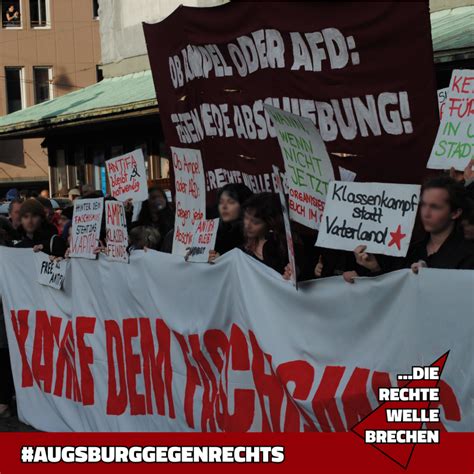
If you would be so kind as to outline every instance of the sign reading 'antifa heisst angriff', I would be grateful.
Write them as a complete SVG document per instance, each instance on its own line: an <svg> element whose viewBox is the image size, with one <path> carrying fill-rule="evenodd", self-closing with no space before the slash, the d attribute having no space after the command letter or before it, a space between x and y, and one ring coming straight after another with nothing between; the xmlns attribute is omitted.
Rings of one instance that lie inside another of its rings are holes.
<svg viewBox="0 0 474 474"><path fill-rule="evenodd" d="M70 257L81 257L91 259L96 259L95 249L98 247L103 212L104 202L104 198L98 198L94 199L75 199L74 204L71 241L70 250Z"/></svg>
<svg viewBox="0 0 474 474"><path fill-rule="evenodd" d="M325 210L316 245L323 247L353 251L357 245L367 245L367 252L396 256L405 256L409 245L419 201L420 185L399 185L383 183L374 183L344 182L334 181L330 183Z"/></svg>
<svg viewBox="0 0 474 474"><path fill-rule="evenodd" d="M474 70L453 70L447 97L444 102L442 112L442 117L438 132L428 163L427 167L431 169L449 169L453 167L458 170L463 170L474 157Z"/></svg>
<svg viewBox="0 0 474 474"><path fill-rule="evenodd" d="M175 178L175 184L176 198L175 196L176 211L172 253L184 256L187 254L187 249L191 246L193 238L196 222L205 218L205 193L204 172L200 150L178 148L172 147L172 159Z"/></svg>
<svg viewBox="0 0 474 474"><path fill-rule="evenodd" d="M330 159L320 135L311 120L266 105L265 110L270 116L277 132L278 140L285 165L287 182L289 190L289 213L292 220L314 229L318 229L321 221L329 182L334 179L333 168Z"/></svg>
<svg viewBox="0 0 474 474"><path fill-rule="evenodd" d="M143 153L140 148L134 151L111 159L106 162L107 171L109 180L109 184L112 196L120 201L125 201L132 198L134 202L140 202L148 199L147 178Z"/></svg>
<svg viewBox="0 0 474 474"><path fill-rule="evenodd" d="M105 201L106 223L106 236L107 254L110 260L126 263L128 262L128 254L127 250L128 244L128 235L126 217L125 211L123 203L116 201L108 200Z"/></svg>
<svg viewBox="0 0 474 474"><path fill-rule="evenodd" d="M274 191L271 170L273 163L283 169L274 127L263 106L267 104L309 119L314 122L330 153L336 153L332 165L345 167L348 161L340 156L350 153L358 156L349 167L361 181L420 182L426 169L426 158L431 150L439 120L434 76L428 2L233 2L214 8L198 9L181 6L162 22L144 26L150 62L160 109L160 115L167 146L200 148L204 159L207 192L214 192L229 182L243 182L255 192Z"/></svg>

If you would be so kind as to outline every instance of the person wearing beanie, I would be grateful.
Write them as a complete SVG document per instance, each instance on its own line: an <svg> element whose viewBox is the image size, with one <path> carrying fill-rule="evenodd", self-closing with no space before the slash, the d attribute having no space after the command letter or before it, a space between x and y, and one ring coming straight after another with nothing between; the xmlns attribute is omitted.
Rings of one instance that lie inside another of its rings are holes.
<svg viewBox="0 0 474 474"><path fill-rule="evenodd" d="M32 248L36 251L42 251L48 254L59 257L63 257L67 248L66 242L58 235L54 227L49 224L46 219L46 212L44 207L37 199L31 198L24 201L20 208L20 216L21 224L20 231L22 239L14 246L18 248Z"/></svg>

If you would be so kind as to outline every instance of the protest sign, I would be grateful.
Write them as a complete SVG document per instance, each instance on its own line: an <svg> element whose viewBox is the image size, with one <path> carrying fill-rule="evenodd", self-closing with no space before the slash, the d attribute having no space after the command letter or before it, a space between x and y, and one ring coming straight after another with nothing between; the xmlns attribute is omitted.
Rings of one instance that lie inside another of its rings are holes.
<svg viewBox="0 0 474 474"><path fill-rule="evenodd" d="M353 172L349 170L339 166L340 180L343 181L353 182L355 179L357 175Z"/></svg>
<svg viewBox="0 0 474 474"><path fill-rule="evenodd" d="M441 119L443 114L443 110L445 105L449 89L449 86L445 88L439 89L437 92L438 99L438 103L440 118Z"/></svg>
<svg viewBox="0 0 474 474"><path fill-rule="evenodd" d="M176 214L173 241L173 254L185 256L188 248L192 243L196 222L205 218L205 186L203 165L200 150L187 149L172 147L172 159L175 177L176 207Z"/></svg>
<svg viewBox="0 0 474 474"><path fill-rule="evenodd" d="M291 219L313 229L318 229L321 221L329 182L334 179L333 168L330 159L320 135L311 120L265 105L264 109L270 116L277 132L278 140L285 165L287 182L289 190L289 211Z"/></svg>
<svg viewBox="0 0 474 474"><path fill-rule="evenodd" d="M204 162L209 203L219 188L230 182L243 182L254 192L274 191L271 177L273 164L284 170L274 127L263 106L267 104L312 120L321 134L334 166L345 166L348 160L334 153L357 155L353 170L361 181L420 183L426 171L426 159L432 147L439 121L428 2L392 2L233 2L211 8L199 9L180 6L162 22L143 25L165 139L168 146L189 147L201 150Z"/></svg>
<svg viewBox="0 0 474 474"><path fill-rule="evenodd" d="M100 236L104 203L104 198L97 198L93 199L76 199L74 202L73 219L72 224L70 253L70 257L79 257L91 259L95 259L96 255L94 252L98 245Z"/></svg>
<svg viewBox="0 0 474 474"><path fill-rule="evenodd" d="M128 263L128 254L127 250L128 244L128 232L124 204L118 201L105 200L106 224L106 236L107 254L110 260L119 262Z"/></svg>
<svg viewBox="0 0 474 474"><path fill-rule="evenodd" d="M131 199L135 202L145 201L148 197L147 177L143 153L141 148L134 151L106 161L107 172L108 176L111 195L120 201L124 201Z"/></svg>
<svg viewBox="0 0 474 474"><path fill-rule="evenodd" d="M49 286L55 289L60 290L62 287L65 279L68 262L67 260L51 260L50 256L41 252L42 253L35 254L35 258L37 267L38 283L45 286Z"/></svg>
<svg viewBox="0 0 474 474"><path fill-rule="evenodd" d="M276 192L278 193L282 210L283 219L284 223L286 238L288 253L289 263L291 270L291 281L294 287L297 289L297 270L294 249L293 240L288 209L284 192L283 187L282 181L279 170L277 166L273 166L273 176L274 176Z"/></svg>
<svg viewBox="0 0 474 474"><path fill-rule="evenodd" d="M197 432L202 431L247 432L348 431L377 406L378 387L398 386L396 374L411 372L412 366L428 364L450 349L449 358L439 382L441 399L431 407L440 409L440 421L426 427L445 431L472 431L474 420L472 405L474 382L472 295L473 272L429 269L416 276L408 269L373 278L360 279L355 286L346 284L341 277L305 282L303 291L296 292L279 274L237 249L223 255L216 265L183 265L182 257L152 251L131 255L130 265L117 265L103 258L96 261L77 259L70 262L72 284L59 293L36 283L32 250L0 248L0 273L10 277L0 279L0 295L3 304L19 418L41 431ZM456 318L448 317L456 307Z"/></svg>
<svg viewBox="0 0 474 474"><path fill-rule="evenodd" d="M219 218L208 220L203 219L196 222L194 235L191 245L187 251L185 258L190 262L202 262L200 263L208 262L209 258L209 252L214 249L216 240L219 223Z"/></svg>
<svg viewBox="0 0 474 474"><path fill-rule="evenodd" d="M367 183L334 181L330 183L323 220L319 232L316 245L322 247L352 251L359 245L367 245L366 251L370 253L398 256L405 256L408 250L419 201L420 185L404 185L381 183Z"/></svg>
<svg viewBox="0 0 474 474"><path fill-rule="evenodd" d="M474 156L474 70L453 70L447 97L444 106L442 117L434 144L428 162L427 167L431 169L447 169L454 168L462 172Z"/></svg>

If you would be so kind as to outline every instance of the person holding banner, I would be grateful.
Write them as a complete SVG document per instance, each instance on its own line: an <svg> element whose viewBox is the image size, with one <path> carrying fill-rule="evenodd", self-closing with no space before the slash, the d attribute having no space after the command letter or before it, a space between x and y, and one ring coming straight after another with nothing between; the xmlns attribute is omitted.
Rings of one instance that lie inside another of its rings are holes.
<svg viewBox="0 0 474 474"><path fill-rule="evenodd" d="M216 240L215 249L209 252L209 263L213 262L216 258L235 248L240 248L244 242L243 230L242 209L243 204L253 195L252 191L245 185L241 183L231 183L226 185L218 191L217 197L219 217L220 219Z"/></svg>
<svg viewBox="0 0 474 474"><path fill-rule="evenodd" d="M404 268L411 268L414 273L418 273L421 267L425 267L445 269L474 269L474 242L465 240L460 224L464 210L467 205L467 198L464 186L448 176L440 176L429 181L423 186L420 207L420 216L422 225L426 235L422 240L412 243L405 258L382 258L366 252L366 245L358 245L354 251L357 264L363 269L368 270L368 275L375 275ZM353 283L355 277L359 276L360 271L350 271L343 274L345 281Z"/></svg>
<svg viewBox="0 0 474 474"><path fill-rule="evenodd" d="M272 193L261 193L254 196L247 200L243 206L244 214L243 222L244 226L244 242L242 250L264 264L283 274L288 263L288 255L285 235L280 206L278 200L278 196Z"/></svg>
<svg viewBox="0 0 474 474"><path fill-rule="evenodd" d="M148 200L143 202L137 221L130 224L129 229L140 226L149 226L157 229L161 237L160 247L159 250L171 253L171 245L172 235L174 228L174 211L166 196L165 192L158 186L153 186L148 189ZM131 221L130 213L131 207L128 205L128 220Z"/></svg>
<svg viewBox="0 0 474 474"><path fill-rule="evenodd" d="M56 229L51 225L47 223L45 209L39 201L33 198L29 198L21 205L20 212L21 227L20 228L21 240L14 246L20 248L32 248L36 251L42 251L50 255L57 257L64 257L67 248L67 244L57 233Z"/></svg>

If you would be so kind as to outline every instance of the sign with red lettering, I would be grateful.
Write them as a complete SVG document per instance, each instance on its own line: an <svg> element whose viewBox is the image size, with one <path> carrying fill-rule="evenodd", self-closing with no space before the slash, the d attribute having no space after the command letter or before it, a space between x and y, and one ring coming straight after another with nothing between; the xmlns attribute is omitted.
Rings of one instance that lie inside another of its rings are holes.
<svg viewBox="0 0 474 474"><path fill-rule="evenodd" d="M448 93L449 89L449 86L445 88L440 89L437 91L438 97L438 104L440 116L440 120L442 118L444 106L445 106Z"/></svg>
<svg viewBox="0 0 474 474"><path fill-rule="evenodd" d="M347 431L377 407L378 388L397 387L397 373L411 373L412 367L434 361L454 341L439 384L441 397L431 407L440 409L440 422L430 423L425 428L468 432L474 425L472 398L474 391L472 344L474 334L472 311L472 273L465 271L427 269L415 278L409 269L348 285L340 278L304 282L304 291L296 291L276 272L237 249L223 255L216 265L186 265L180 258L153 251L130 255L130 265L118 265L102 257L96 261L71 260L70 268L73 285L65 285L64 291L54 291L37 283L32 250L0 247L0 273L10 278L0 278L0 295L2 299L20 420L42 431L203 432L316 432ZM446 313L456 307L456 325L447 320Z"/></svg>
<svg viewBox="0 0 474 474"><path fill-rule="evenodd" d="M329 187L323 221L318 234L316 245L322 247L352 251L359 245L365 245L368 253L381 254L404 257L407 253L419 203L420 185L410 185L332 181Z"/></svg>
<svg viewBox="0 0 474 474"><path fill-rule="evenodd" d="M219 225L219 218L208 220L203 219L197 222L196 224L192 242L186 254L185 259L190 262L202 262L200 263L208 262L209 258L209 252L214 249Z"/></svg>
<svg viewBox="0 0 474 474"><path fill-rule="evenodd" d="M282 211L285 230L288 253L289 262L291 270L291 281L294 287L297 288L297 270L294 249L293 240L288 209L284 192L282 181L278 167L273 166L273 172L274 178L276 185L276 190L279 195Z"/></svg>
<svg viewBox="0 0 474 474"><path fill-rule="evenodd" d="M59 260L54 260L48 255L42 252L35 253L35 258L38 270L38 283L47 286L49 286L57 290L61 289L65 280L67 268L69 262L67 259Z"/></svg>
<svg viewBox="0 0 474 474"><path fill-rule="evenodd" d="M320 135L311 120L265 105L265 109L272 119L277 135L285 165L287 183L289 190L289 214L291 219L313 229L319 229L322 218L329 182L334 179L334 173L330 159Z"/></svg>
<svg viewBox="0 0 474 474"><path fill-rule="evenodd" d="M123 202L107 200L105 201L106 221L106 241L108 258L114 261L125 263L128 263L128 254L127 250L128 246L128 234L125 210Z"/></svg>
<svg viewBox="0 0 474 474"><path fill-rule="evenodd" d="M360 181L373 182L420 183L426 173L426 159L433 145L439 120L428 0L417 2L229 2L221 6L199 9L181 6L160 23L143 25L165 139L168 146L198 148L203 155L209 204L219 188L228 183L243 182L254 192L275 191L271 178L273 163L283 170L284 164L276 138L277 132L264 108L266 104L309 119L315 124L335 166L346 166L356 173Z"/></svg>
<svg viewBox="0 0 474 474"><path fill-rule="evenodd" d="M134 151L106 161L107 172L108 176L111 196L122 202L132 198L134 202L140 202L148 199L147 177L143 153L141 148Z"/></svg>
<svg viewBox="0 0 474 474"><path fill-rule="evenodd" d="M74 202L71 237L70 252L70 257L79 257L91 259L96 259L97 256L95 251L98 246L99 242L104 203L104 198L96 198L94 199L76 199Z"/></svg>
<svg viewBox="0 0 474 474"><path fill-rule="evenodd" d="M427 167L431 169L449 169L453 167L457 170L464 170L474 155L474 70L453 70L447 97L444 104L442 118L436 139L431 152Z"/></svg>
<svg viewBox="0 0 474 474"><path fill-rule="evenodd" d="M205 219L205 189L204 172L201 154L199 150L171 147L172 159L175 177L176 207L176 212L174 233L173 240L173 254L185 256L188 249L192 244L195 226L198 220Z"/></svg>

